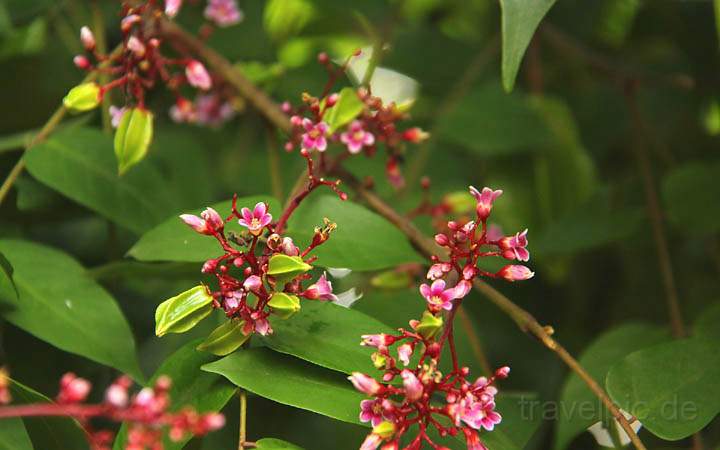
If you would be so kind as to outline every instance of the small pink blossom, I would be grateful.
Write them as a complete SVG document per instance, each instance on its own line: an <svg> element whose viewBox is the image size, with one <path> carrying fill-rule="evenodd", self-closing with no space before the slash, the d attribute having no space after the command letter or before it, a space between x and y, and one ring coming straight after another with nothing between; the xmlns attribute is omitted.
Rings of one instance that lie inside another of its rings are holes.
<svg viewBox="0 0 720 450"><path fill-rule="evenodd" d="M201 217L206 221L207 225L216 231L221 230L224 226L224 222L223 220L217 211L210 207L208 207L201 213Z"/></svg>
<svg viewBox="0 0 720 450"><path fill-rule="evenodd" d="M200 62L196 60L191 60L186 66L185 73L188 83L197 88L204 90L209 90L212 86L212 80L204 65Z"/></svg>
<svg viewBox="0 0 720 450"><path fill-rule="evenodd" d="M459 299L464 297L472 290L472 285L469 281L465 280L461 280L454 288L454 294L453 294L455 299Z"/></svg>
<svg viewBox="0 0 720 450"><path fill-rule="evenodd" d="M236 111L230 103L224 100L218 94L208 94L206 95L198 95L195 99L193 107L196 115L196 121L199 125L203 125L213 127L218 127L235 117Z"/></svg>
<svg viewBox="0 0 720 450"><path fill-rule="evenodd" d="M262 281L260 277L256 275L251 275L245 280L243 284L243 288L247 291L251 292L255 292L259 291L262 286Z"/></svg>
<svg viewBox="0 0 720 450"><path fill-rule="evenodd" d="M382 385L373 378L359 372L354 372L348 378L352 383L357 390L365 394L370 396L374 396L380 392L383 388Z"/></svg>
<svg viewBox="0 0 720 450"><path fill-rule="evenodd" d="M382 400L378 399L374 400L362 400L360 404L361 410L359 417L362 422L370 422L373 427L376 426L384 420L383 411Z"/></svg>
<svg viewBox="0 0 720 450"><path fill-rule="evenodd" d="M194 105L189 101L183 97L179 97L176 101L174 105L170 108L169 113L172 120L177 123L192 123L196 121L197 117L196 111Z"/></svg>
<svg viewBox="0 0 720 450"><path fill-rule="evenodd" d="M317 282L309 286L303 294L306 298L310 299L314 299L330 301L337 301L338 297L333 294L331 282L328 281L325 273L323 273L317 281Z"/></svg>
<svg viewBox="0 0 720 450"><path fill-rule="evenodd" d="M420 291L430 305L435 308L440 309L440 308L448 310L452 309L452 300L455 299L455 288L445 289L446 285L445 280L435 280L430 287L426 284L420 285Z"/></svg>
<svg viewBox="0 0 720 450"><path fill-rule="evenodd" d="M470 192L475 198L477 202L476 211L479 219L483 221L487 219L491 212L494 200L498 198L503 192L502 190L493 190L487 187L483 188L481 192L472 186L470 186Z"/></svg>
<svg viewBox="0 0 720 450"><path fill-rule="evenodd" d="M131 14L121 19L121 30L126 33L136 24L140 23L142 20L141 16L137 14Z"/></svg>
<svg viewBox="0 0 720 450"><path fill-rule="evenodd" d="M298 256L300 253L299 249L294 243L291 237L284 237L281 244L281 248L284 254L291 256Z"/></svg>
<svg viewBox="0 0 720 450"><path fill-rule="evenodd" d="M213 231L206 221L199 217L191 214L183 214L178 217L184 222L184 223L194 229L196 232L207 235L212 235Z"/></svg>
<svg viewBox="0 0 720 450"><path fill-rule="evenodd" d="M255 206L252 212L247 208L242 208L241 213L242 217L239 221L239 224L247 228L253 235L257 236L261 233L262 229L272 222L272 215L267 212L267 205L263 202L258 202Z"/></svg>
<svg viewBox="0 0 720 450"><path fill-rule="evenodd" d="M327 147L327 140L326 135L328 131L328 126L325 122L313 123L309 118L304 118L301 123L306 132L302 134L302 146L304 149L309 151L315 149L323 153Z"/></svg>
<svg viewBox="0 0 720 450"><path fill-rule="evenodd" d="M86 26L82 26L80 33L80 39L82 44L84 48L89 51L93 51L96 45L96 41L93 32Z"/></svg>
<svg viewBox="0 0 720 450"><path fill-rule="evenodd" d="M398 358L406 367L409 363L413 352L413 347L409 344L402 344L397 348Z"/></svg>
<svg viewBox="0 0 720 450"><path fill-rule="evenodd" d="M521 265L507 265L495 274L511 282L518 281L526 280L531 278L535 275L530 269L525 266Z"/></svg>
<svg viewBox="0 0 720 450"><path fill-rule="evenodd" d="M183 0L165 0L165 13L168 17L172 18L176 16L182 6Z"/></svg>
<svg viewBox="0 0 720 450"><path fill-rule="evenodd" d="M528 230L526 229L522 232L517 233L513 236L502 238L499 242L500 246L503 250L503 257L510 260L515 259L522 261L528 261L530 256L529 252L526 248L528 244L527 236Z"/></svg>
<svg viewBox="0 0 720 450"><path fill-rule="evenodd" d="M255 320L255 331L261 335L265 336L271 333L273 333L268 320L264 317Z"/></svg>
<svg viewBox="0 0 720 450"><path fill-rule="evenodd" d="M204 11L204 16L209 20L213 21L217 25L221 27L227 27L238 23L243 20L244 15L238 6L235 0L208 0L208 3Z"/></svg>
<svg viewBox="0 0 720 450"><path fill-rule="evenodd" d="M403 380L403 384L405 391L406 398L411 402L414 402L418 400L422 397L424 389L422 384L413 372L407 369L403 369L400 374Z"/></svg>
<svg viewBox="0 0 720 450"><path fill-rule="evenodd" d="M109 112L111 119L111 124L114 129L118 127L123 116L128 109L124 106L122 107L118 107L112 104L109 108Z"/></svg>
<svg viewBox="0 0 720 450"><path fill-rule="evenodd" d="M441 278L452 269L451 263L437 263L432 265L428 271L427 276L426 274L427 279L434 280Z"/></svg>
<svg viewBox="0 0 720 450"><path fill-rule="evenodd" d="M479 435L477 431L471 429L463 428L462 430L466 438L466 442L467 450L488 450L486 446L480 441Z"/></svg>
<svg viewBox="0 0 720 450"><path fill-rule="evenodd" d="M474 266L471 264L467 264L463 269L462 273L463 277L463 279L468 280L470 280L474 278L478 273L478 269Z"/></svg>
<svg viewBox="0 0 720 450"><path fill-rule="evenodd" d="M340 135L340 140L347 146L349 153L356 154L360 152L364 146L370 146L374 144L375 139L373 134L363 129L363 122L356 120L349 125L348 131L344 132Z"/></svg>

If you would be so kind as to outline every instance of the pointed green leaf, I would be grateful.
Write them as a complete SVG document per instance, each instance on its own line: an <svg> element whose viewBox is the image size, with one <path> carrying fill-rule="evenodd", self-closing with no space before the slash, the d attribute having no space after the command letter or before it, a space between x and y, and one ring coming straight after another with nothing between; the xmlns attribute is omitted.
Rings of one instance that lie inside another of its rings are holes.
<svg viewBox="0 0 720 450"><path fill-rule="evenodd" d="M328 109L324 117L329 129L329 133L333 133L341 127L348 124L353 120L363 111L364 105L358 96L355 88L346 87L341 90L336 104Z"/></svg>
<svg viewBox="0 0 720 450"><path fill-rule="evenodd" d="M261 450L304 450L300 447L285 441L279 439L269 438L264 438L256 441L256 449Z"/></svg>
<svg viewBox="0 0 720 450"><path fill-rule="evenodd" d="M0 300L9 305L8 309L3 311L4 317L16 326L63 350L84 356L92 360L115 368L129 374L137 380L143 380L136 357L134 339L125 317L113 298L91 278L80 264L68 255L58 250L38 244L19 240L0 240L0 250L8 258L14 269L13 278L18 289L19 298L7 295L6 290L0 290Z"/></svg>
<svg viewBox="0 0 720 450"><path fill-rule="evenodd" d="M156 328L155 331L157 336L162 336L168 333L182 333L192 328L212 312L213 297L209 293L207 288L203 285L199 285L163 302L157 307L155 315Z"/></svg>
<svg viewBox="0 0 720 450"><path fill-rule="evenodd" d="M33 450L33 446L22 419L18 418L9 418L7 419L0 420L0 450ZM281 447L272 447L275 448L283 448Z"/></svg>
<svg viewBox="0 0 720 450"><path fill-rule="evenodd" d="M534 0L530 2L519 0L500 0L502 11L502 76L504 89L509 92L513 89L516 77L525 52L540 22L557 0Z"/></svg>
<svg viewBox="0 0 720 450"><path fill-rule="evenodd" d="M144 159L148 151L153 135L153 115L150 111L140 108L133 108L124 113L115 133L114 146L115 153L118 163L118 172L121 176L130 168Z"/></svg>
<svg viewBox="0 0 720 450"><path fill-rule="evenodd" d="M243 333L244 320L227 320L215 329L211 333L203 342L198 345L197 350L208 352L218 356L224 356L233 352L239 348L248 340L250 336Z"/></svg>

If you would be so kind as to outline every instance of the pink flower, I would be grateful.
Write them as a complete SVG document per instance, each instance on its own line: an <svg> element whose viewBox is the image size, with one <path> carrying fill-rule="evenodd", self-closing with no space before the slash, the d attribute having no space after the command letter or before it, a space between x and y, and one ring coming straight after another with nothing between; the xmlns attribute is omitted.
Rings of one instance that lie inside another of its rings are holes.
<svg viewBox="0 0 720 450"><path fill-rule="evenodd" d="M172 18L176 16L180 9L182 5L183 0L165 0L165 13L168 17Z"/></svg>
<svg viewBox="0 0 720 450"><path fill-rule="evenodd" d="M410 402L414 402L418 400L422 397L423 393L423 385L413 372L407 369L403 369L400 374L403 380L403 384L405 391L406 397Z"/></svg>
<svg viewBox="0 0 720 450"><path fill-rule="evenodd" d="M502 238L499 242L500 246L503 250L503 257L510 260L515 259L522 261L528 261L530 256L526 246L528 245L527 236L528 231L526 228L523 232L517 233L513 236Z"/></svg>
<svg viewBox="0 0 720 450"><path fill-rule="evenodd" d="M525 266L521 265L507 265L495 274L511 282L518 281L526 280L531 278L535 275L530 269Z"/></svg>
<svg viewBox="0 0 720 450"><path fill-rule="evenodd" d="M204 90L209 90L212 86L212 79L202 63L196 60L191 60L186 66L185 73L188 83L197 88Z"/></svg>
<svg viewBox="0 0 720 450"><path fill-rule="evenodd" d="M348 378L352 383L357 390L370 396L375 396L383 389L382 385L373 378L359 372L354 372Z"/></svg>
<svg viewBox="0 0 720 450"><path fill-rule="evenodd" d="M376 426L384 420L383 415L383 408L381 399L374 400L365 400L361 401L360 405L361 411L359 417L362 422L370 422L373 427Z"/></svg>
<svg viewBox="0 0 720 450"><path fill-rule="evenodd" d="M94 35L90 29L86 26L82 26L80 33L81 42L86 50L91 51L95 49L96 43Z"/></svg>
<svg viewBox="0 0 720 450"><path fill-rule="evenodd" d="M192 123L196 121L197 115L193 104L189 101L183 97L179 97L176 101L174 105L170 108L169 113L172 120L177 123Z"/></svg>
<svg viewBox="0 0 720 450"><path fill-rule="evenodd" d="M459 299L465 297L469 293L472 288L472 284L466 280L462 280L454 287L454 298Z"/></svg>
<svg viewBox="0 0 720 450"><path fill-rule="evenodd" d="M239 9L235 0L208 0L208 4L204 11L204 15L208 20L212 20L217 25L221 27L227 27L238 23L243 20L243 12Z"/></svg>
<svg viewBox="0 0 720 450"><path fill-rule="evenodd" d="M261 335L265 336L273 332L271 328L268 320L267 319L263 317L255 320L255 331Z"/></svg>
<svg viewBox="0 0 720 450"><path fill-rule="evenodd" d="M213 127L218 127L225 123L234 117L236 112L232 105L228 102L223 100L219 95L212 94L206 95L199 95L195 98L194 105L194 110L196 114L196 120L198 124Z"/></svg>
<svg viewBox="0 0 720 450"><path fill-rule="evenodd" d="M208 225L206 221L199 217L191 214L183 214L179 216L182 221L189 226L199 233L207 235L213 235L213 229Z"/></svg>
<svg viewBox="0 0 720 450"><path fill-rule="evenodd" d="M486 237L489 242L494 242L502 239L504 235L501 227L495 224L489 224L486 234Z"/></svg>
<svg viewBox="0 0 720 450"><path fill-rule="evenodd" d="M436 280L444 276L448 272L452 269L451 264L447 263L436 263L431 266L428 272L426 277L431 280Z"/></svg>
<svg viewBox="0 0 720 450"><path fill-rule="evenodd" d="M111 119L111 124L114 129L118 127L123 116L128 109L124 106L119 108L112 104L109 108L109 112Z"/></svg>
<svg viewBox="0 0 720 450"><path fill-rule="evenodd" d="M370 146L374 144L375 139L372 133L368 132L363 129L363 122L356 120L351 123L347 132L343 132L340 136L340 140L347 146L349 153L356 154L361 151L363 146Z"/></svg>
<svg viewBox="0 0 720 450"><path fill-rule="evenodd" d="M466 440L467 450L488 450L486 446L480 441L479 435L477 431L465 428L461 429L465 435Z"/></svg>
<svg viewBox="0 0 720 450"><path fill-rule="evenodd" d="M260 277L256 275L251 275L245 280L243 284L243 288L247 291L256 292L260 289L262 285L262 281Z"/></svg>
<svg viewBox="0 0 720 450"><path fill-rule="evenodd" d="M470 192L475 198L477 202L476 211L479 219L483 221L487 219L491 212L494 200L498 198L503 192L502 190L493 190L487 187L483 188L482 193L472 186L470 186Z"/></svg>
<svg viewBox="0 0 720 450"><path fill-rule="evenodd" d="M303 294L306 298L311 299L316 299L330 301L337 301L337 296L333 294L332 285L327 279L324 272L314 284L310 285L307 289Z"/></svg>
<svg viewBox="0 0 720 450"><path fill-rule="evenodd" d="M409 364L413 351L413 347L409 344L403 344L398 347L397 350L399 360L406 366Z"/></svg>
<svg viewBox="0 0 720 450"><path fill-rule="evenodd" d="M217 231L221 230L224 226L224 222L220 215L219 215L217 211L210 207L207 207L201 214L201 216L211 228Z"/></svg>
<svg viewBox="0 0 720 450"><path fill-rule="evenodd" d="M420 285L420 291L430 305L435 308L438 309L442 308L448 310L452 309L452 300L455 299L455 288L445 289L446 285L445 280L435 280L430 287L426 284Z"/></svg>
<svg viewBox="0 0 720 450"><path fill-rule="evenodd" d="M242 217L239 221L239 224L247 228L253 235L257 236L261 233L262 229L272 222L272 216L267 211L267 205L263 202L258 202L255 206L252 212L247 208L242 208L241 213Z"/></svg>
<svg viewBox="0 0 720 450"><path fill-rule="evenodd" d="M315 149L323 153L327 147L327 142L326 135L328 131L328 126L325 122L313 123L309 118L303 118L301 124L306 132L302 134L302 146L304 149L309 151Z"/></svg>

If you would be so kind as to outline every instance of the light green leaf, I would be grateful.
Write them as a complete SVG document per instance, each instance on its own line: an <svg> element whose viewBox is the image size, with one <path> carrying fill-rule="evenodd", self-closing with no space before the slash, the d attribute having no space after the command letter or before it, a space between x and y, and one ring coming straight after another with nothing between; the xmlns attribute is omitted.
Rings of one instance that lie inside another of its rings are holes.
<svg viewBox="0 0 720 450"><path fill-rule="evenodd" d="M662 344L631 353L612 367L607 376L606 387L611 398L620 406L638 418L645 428L662 439L674 441L685 438L703 429L720 411L720 354L717 340L690 338Z"/></svg>
<svg viewBox="0 0 720 450"><path fill-rule="evenodd" d="M330 371L295 358L262 348L254 348L234 353L220 360L203 366L203 370L222 375L238 386L256 394L280 403L307 410L346 422L359 424L359 403L366 397L354 389L351 384L343 375Z"/></svg>
<svg viewBox="0 0 720 450"><path fill-rule="evenodd" d="M182 333L191 329L212 312L213 297L205 286L200 285L179 294L161 303L157 308L155 314L155 321L156 325L155 330L156 335L160 337L168 333Z"/></svg>
<svg viewBox="0 0 720 450"><path fill-rule="evenodd" d="M693 328L693 336L711 339L716 339L720 342L720 302L715 302L713 305L704 310L700 317L695 322Z"/></svg>
<svg viewBox="0 0 720 450"><path fill-rule="evenodd" d="M213 237L199 234L185 224L176 215L166 219L160 224L143 235L137 243L129 250L128 254L138 260L147 262L160 261L202 262L222 254L222 249ZM269 211L276 215L281 213L279 203L274 199L264 196L238 198L238 209L244 206L252 208L257 202L263 201L269 204ZM225 201L211 206L225 218L231 210L232 201ZM238 224L236 219L225 225L225 230L239 232L246 229ZM187 213L198 215L204 208L200 208Z"/></svg>
<svg viewBox="0 0 720 450"><path fill-rule="evenodd" d="M7 419L0 420L0 450L33 450L33 446L29 436L26 430L22 419L18 418L9 418ZM279 449L283 447L275 447Z"/></svg>
<svg viewBox="0 0 720 450"><path fill-rule="evenodd" d="M269 438L264 438L256 441L257 449L260 450L304 450L300 447L285 441L279 439Z"/></svg>
<svg viewBox="0 0 720 450"><path fill-rule="evenodd" d="M244 321L238 320L227 320L215 329L211 333L203 342L198 345L197 350L211 353L218 356L224 356L233 352L239 348L250 338L250 334L246 335L243 332Z"/></svg>
<svg viewBox="0 0 720 450"><path fill-rule="evenodd" d="M341 127L349 123L359 115L363 111L364 105L358 96L355 88L346 87L341 90L336 104L328 109L324 117L329 129L329 133L333 133Z"/></svg>
<svg viewBox="0 0 720 450"><path fill-rule="evenodd" d="M310 196L300 205L289 221L288 234L293 237L297 245L306 245L311 242L315 227L321 225L325 216L337 225L337 229L331 233L330 238L311 253L319 258L314 264L324 267L341 267L356 270L374 270L396 266L403 263L423 261L410 245L404 235L384 219L376 214L350 201L342 201L335 196L327 195ZM366 239L357 239L364 235Z"/></svg>
<svg viewBox="0 0 720 450"><path fill-rule="evenodd" d="M14 270L12 266L5 256L5 255L0 252L0 292L4 292L11 296L14 294L15 298L19 297L18 296L17 288L13 280L13 274Z"/></svg>
<svg viewBox="0 0 720 450"><path fill-rule="evenodd" d="M178 209L177 203L163 180L161 174L148 164L139 167L120 179L117 174L116 164L112 151L113 146L111 137L98 130L82 127L77 127L61 131L26 153L25 158L29 172L38 180L77 202L95 211L112 221L136 233L141 233L156 225Z"/></svg>
<svg viewBox="0 0 720 450"><path fill-rule="evenodd" d="M316 15L316 11L313 3L307 0L271 0L266 3L263 18L263 22L266 32L275 40L283 40L300 32Z"/></svg>
<svg viewBox="0 0 720 450"><path fill-rule="evenodd" d="M635 323L623 325L607 332L600 336L584 350L580 357L579 362L597 382L602 383L610 367L631 352L652 346L670 339L669 333L665 329L652 325ZM556 438L554 449L560 450L568 446L572 439L597 421L610 417L608 412L598 403L597 399L584 382L576 374L571 373L565 381L560 396L559 414L556 429Z"/></svg>
<svg viewBox="0 0 720 450"><path fill-rule="evenodd" d="M7 257L14 269L13 278L20 294L18 300L3 290L0 294L1 300L9 304L10 308L2 314L8 321L39 338L63 350L81 355L129 374L138 381L144 378L139 368L135 351L135 343L129 325L113 298L91 278L80 264L68 255L46 246L19 240L0 240L0 249Z"/></svg>
<svg viewBox="0 0 720 450"><path fill-rule="evenodd" d="M43 17L38 17L26 26L10 30L0 41L0 61L19 55L31 55L39 53L45 47L47 32L47 20Z"/></svg>
<svg viewBox="0 0 720 450"><path fill-rule="evenodd" d="M288 321L272 320L274 333L262 339L273 350L292 355L321 366L349 374L354 371L374 372L370 357L373 352L371 348L360 345L362 335L394 332L390 328L375 319L360 312L330 303L315 301L303 301L301 310Z"/></svg>
<svg viewBox="0 0 720 450"><path fill-rule="evenodd" d="M172 381L170 396L172 400L172 410L179 410L187 406L192 407L199 412L219 412L236 393L236 388L218 375L202 371L201 366L216 360L215 356L208 353L198 352L195 348L200 342L196 340L186 344L166 359L153 376L150 385L161 375L168 376ZM181 450L189 439L184 439L178 442L172 442L165 432L163 438L164 450ZM114 443L114 450L124 450L127 437L127 427L123 425Z"/></svg>
<svg viewBox="0 0 720 450"><path fill-rule="evenodd" d="M690 163L677 168L663 179L662 190L663 203L670 222L679 230L685 232L689 231L696 234L705 234L720 231L720 205L717 201L720 196L720 185L717 181L720 177L720 164Z"/></svg>
<svg viewBox="0 0 720 450"><path fill-rule="evenodd" d="M502 11L502 76L504 89L509 92L513 89L519 68L526 50L540 22L554 4L556 0L534 0L530 2L519 0L500 0Z"/></svg>
<svg viewBox="0 0 720 450"><path fill-rule="evenodd" d="M385 105L395 103L400 110L407 110L411 108L418 96L419 84L415 79L391 69L383 67L376 67L373 72L369 83L372 94L382 100ZM367 72L370 68L370 64L373 52L373 47L369 46L362 49L361 55L352 58L348 66L348 75L355 84L359 84L364 81Z"/></svg>

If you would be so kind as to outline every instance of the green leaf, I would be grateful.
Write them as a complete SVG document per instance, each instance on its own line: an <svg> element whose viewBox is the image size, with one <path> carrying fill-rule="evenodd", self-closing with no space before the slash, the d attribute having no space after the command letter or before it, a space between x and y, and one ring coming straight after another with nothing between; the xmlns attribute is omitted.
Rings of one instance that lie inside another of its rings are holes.
<svg viewBox="0 0 720 450"><path fill-rule="evenodd" d="M67 450L71 448L75 450L83 450L88 448L86 437L78 422L70 418L56 417L30 417L21 419L33 444L30 448L35 448L45 450ZM14 404L43 403L52 403L51 399L29 387L12 379L10 389ZM6 420L2 419L0 424ZM14 450L16 447L9 447Z"/></svg>
<svg viewBox="0 0 720 450"><path fill-rule="evenodd" d="M194 350L200 341L195 340L186 344L166 359L153 375L150 385L161 375L169 376L172 381L170 396L172 400L172 410L179 410L189 405L201 413L220 411L235 394L236 388L221 377L201 370L201 366L217 359L213 355ZM180 450L189 439L184 439L178 442L172 442L164 432L163 443L165 450ZM124 450L127 437L127 427L123 425L115 441L113 448L117 450Z"/></svg>
<svg viewBox="0 0 720 450"><path fill-rule="evenodd" d="M156 325L155 330L156 335L160 337L168 333L182 333L191 329L212 312L213 297L209 293L207 288L203 285L199 285L167 300L161 303L157 308L155 314L155 321Z"/></svg>
<svg viewBox="0 0 720 450"><path fill-rule="evenodd" d="M328 109L324 117L329 128L328 132L333 133L341 127L349 123L359 115L363 111L364 105L358 96L355 88L346 87L341 90L336 104Z"/></svg>
<svg viewBox="0 0 720 450"><path fill-rule="evenodd" d="M268 263L268 269L267 274L276 278L278 285L281 286L295 277L312 269L312 266L304 262L302 258L298 256L290 256L282 254L275 254L270 259Z"/></svg>
<svg viewBox="0 0 720 450"><path fill-rule="evenodd" d="M704 428L720 411L720 354L717 340L690 338L662 344L632 353L613 366L607 375L606 386L608 393L617 404L638 418L645 428L663 440L678 440L687 437Z"/></svg>
<svg viewBox="0 0 720 450"><path fill-rule="evenodd" d="M313 3L307 0L270 0L266 4L263 16L263 22L266 32L275 40L282 40L298 33L315 17L316 11Z"/></svg>
<svg viewBox="0 0 720 450"><path fill-rule="evenodd" d="M97 212L108 219L138 234L143 232L158 224L178 209L176 203L164 181L162 175L151 166L146 164L121 178L117 176L116 164L112 151L112 138L98 130L82 127L76 127L71 129L63 130L25 154L25 159L29 172L38 180L77 202Z"/></svg>
<svg viewBox="0 0 720 450"><path fill-rule="evenodd" d="M13 274L14 270L12 266L3 253L0 252L0 292L5 292L12 296L13 291L16 299L18 296L17 288L13 279Z"/></svg>
<svg viewBox="0 0 720 450"><path fill-rule="evenodd" d="M715 24L716 32L718 39L719 44L720 42L720 0L714 0L713 3L714 8Z"/></svg>
<svg viewBox="0 0 720 450"><path fill-rule="evenodd" d="M222 250L217 241L212 237L199 234L185 224L176 216L172 216L142 236L138 242L129 250L128 254L137 260L150 262L159 261L202 262L222 254ZM269 204L269 210L274 214L280 214L280 206L276 200L265 196L255 196L238 198L238 207L245 206L251 207L262 200ZM211 206L223 216L227 215L231 210L232 201L225 201ZM232 220L225 225L225 230L238 232L245 229L238 224L236 220ZM204 208L199 208L188 213L199 215Z"/></svg>
<svg viewBox="0 0 720 450"><path fill-rule="evenodd" d="M362 334L392 333L392 329L369 316L357 311L330 303L317 301L303 301L301 310L289 321L272 321L273 334L263 338L266 345L276 351L292 355L321 366L349 374L354 371L374 372L370 357L373 352L371 348L360 345Z"/></svg>
<svg viewBox="0 0 720 450"><path fill-rule="evenodd" d="M393 103L403 112L411 108L418 96L419 84L415 79L394 70L383 67L376 67L373 72L369 84L373 95L381 99L385 105ZM356 85L361 83L365 78L366 73L369 69L371 58L372 60L373 47L364 47L362 51L361 55L351 59L348 68L348 74L351 79ZM347 56L343 55L343 59Z"/></svg>
<svg viewBox="0 0 720 450"><path fill-rule="evenodd" d="M720 196L720 185L717 181L720 177L720 164L688 163L676 169L664 178L662 188L662 197L669 221L678 229L684 232L689 231L696 234L705 234L720 231L720 205L717 201Z"/></svg>
<svg viewBox="0 0 720 450"><path fill-rule="evenodd" d="M509 92L513 89L519 68L526 50L540 22L554 4L556 0L535 0L529 3L522 0L500 0L502 11L502 76L504 89Z"/></svg>
<svg viewBox="0 0 720 450"><path fill-rule="evenodd" d="M600 336L584 350L580 357L579 362L597 382L602 383L613 364L632 352L669 340L669 334L664 328L641 323L634 323L620 326L605 333ZM600 405L597 399L584 382L576 374L571 373L565 381L560 396L559 414L556 429L556 438L554 449L560 450L568 446L572 439L597 421L610 417L608 412Z"/></svg>
<svg viewBox="0 0 720 450"><path fill-rule="evenodd" d="M528 98L521 93L505 94L497 81L479 86L467 94L453 111L438 118L438 132L441 139L461 145L484 157L502 155L534 150L538 147L544 147L553 142L552 136L545 122L538 111L531 104Z"/></svg>
<svg viewBox="0 0 720 450"><path fill-rule="evenodd" d="M33 446L29 436L26 430L22 419L18 418L8 418L6 419L0 420L0 450L33 450ZM274 447L278 449L283 447Z"/></svg>
<svg viewBox="0 0 720 450"><path fill-rule="evenodd" d="M716 302L711 306L707 308L695 322L693 328L693 336L711 339L716 339L720 341L720 302Z"/></svg>
<svg viewBox="0 0 720 450"><path fill-rule="evenodd" d="M285 441L279 439L269 438L264 438L256 441L256 448L259 450L304 450L300 447Z"/></svg>
<svg viewBox="0 0 720 450"><path fill-rule="evenodd" d="M294 358L263 348L254 348L234 353L220 360L203 366L203 370L222 375L238 386L261 396L283 404L307 410L353 424L359 424L359 403L366 397L354 389L349 381L342 375Z"/></svg>
<svg viewBox="0 0 720 450"><path fill-rule="evenodd" d="M341 267L356 270L374 270L392 267L409 262L422 262L423 260L412 248L404 235L393 226L378 215L350 201L342 201L335 196L325 195L310 197L300 205L289 221L288 232L298 245L311 243L315 227L322 224L324 216L337 223L337 227L328 240L312 252L318 259L315 264L324 267ZM359 235L367 238L358 239Z"/></svg>
<svg viewBox="0 0 720 450"><path fill-rule="evenodd" d="M19 55L32 55L41 52L45 46L47 33L47 20L43 17L38 17L26 26L10 30L0 41L0 61Z"/></svg>
<svg viewBox="0 0 720 450"><path fill-rule="evenodd" d="M406 288L412 284L413 280L409 273L405 271L393 270L384 271L375 276L371 280L371 286L383 289L401 289Z"/></svg>
<svg viewBox="0 0 720 450"><path fill-rule="evenodd" d="M135 352L135 344L130 327L114 299L88 275L84 268L70 256L46 246L19 240L0 240L0 249L12 264L14 269L13 278L20 294L18 300L4 291L0 292L0 298L11 306L3 315L8 321L39 338L63 350L81 355L129 374L138 381L144 378L139 368Z"/></svg>
<svg viewBox="0 0 720 450"><path fill-rule="evenodd" d="M116 130L114 141L114 149L118 164L118 172L121 176L131 167L143 160L147 154L153 135L153 121L154 117L152 112L141 108L133 108L124 113L120 122Z"/></svg>
<svg viewBox="0 0 720 450"><path fill-rule="evenodd" d="M250 335L245 335L243 332L244 321L238 320L227 320L215 329L211 333L203 342L198 345L197 350L211 353L218 356L224 356L233 352L239 348L249 339Z"/></svg>

